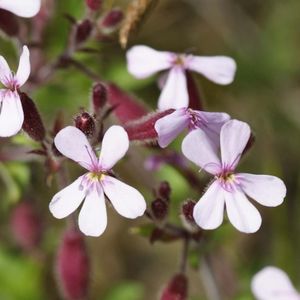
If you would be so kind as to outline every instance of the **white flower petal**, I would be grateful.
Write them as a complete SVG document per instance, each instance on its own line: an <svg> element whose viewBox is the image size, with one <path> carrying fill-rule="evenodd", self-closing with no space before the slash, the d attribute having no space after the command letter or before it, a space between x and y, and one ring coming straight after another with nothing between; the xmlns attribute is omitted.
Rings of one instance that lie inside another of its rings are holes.
<svg viewBox="0 0 300 300"><path fill-rule="evenodd" d="M210 80L216 83L224 85L230 84L233 81L236 70L236 63L232 58L224 56L214 56L210 57L198 56L193 56L189 62L188 69L193 70L203 75Z"/></svg>
<svg viewBox="0 0 300 300"><path fill-rule="evenodd" d="M190 160L203 169L208 172L215 175L221 171L221 164L219 159L217 155L217 148L215 144L211 141L205 132L200 129L196 129L189 133L184 139L182 143L182 151L185 156Z"/></svg>
<svg viewBox="0 0 300 300"><path fill-rule="evenodd" d="M129 141L128 136L126 132L123 127L119 126L111 126L106 132L103 139L102 144L101 151L99 159L99 165L104 169L108 170L112 168L116 163L118 161L125 155L128 150L129 146Z"/></svg>
<svg viewBox="0 0 300 300"><path fill-rule="evenodd" d="M264 206L274 207L280 205L283 201L286 194L286 187L283 181L277 177L273 176L265 175L257 175L245 173L236 174L243 190L248 196Z"/></svg>
<svg viewBox="0 0 300 300"><path fill-rule="evenodd" d="M16 134L21 130L24 119L24 115L22 106L19 95L18 96L17 92L12 92L8 90L0 90L0 97L2 100L0 104L0 137L7 137L12 136Z"/></svg>
<svg viewBox="0 0 300 300"><path fill-rule="evenodd" d="M56 136L54 140L55 145L58 150L65 156L73 160L78 163L85 168L89 170L93 167L97 165L97 159L92 148L91 147L84 133L77 128L72 126L68 126L61 130Z"/></svg>
<svg viewBox="0 0 300 300"><path fill-rule="evenodd" d="M196 222L201 228L206 229L214 229L220 226L223 220L225 200L222 189L217 181L214 181L209 187L205 193L200 199L194 208L193 212L193 216Z"/></svg>
<svg viewBox="0 0 300 300"><path fill-rule="evenodd" d="M0 56L0 80L3 85L7 86L8 82L11 80L12 76L12 75L11 71L7 62L3 56Z"/></svg>
<svg viewBox="0 0 300 300"><path fill-rule="evenodd" d="M34 16L39 12L41 4L41 0L0 0L0 8L7 10L19 16L23 17L27 17L29 18Z"/></svg>
<svg viewBox="0 0 300 300"><path fill-rule="evenodd" d="M16 74L15 79L17 80L18 84L19 87L23 85L27 80L29 77L31 68L30 65L30 55L29 50L26 45L23 47L23 51L20 57L18 69Z"/></svg>
<svg viewBox="0 0 300 300"><path fill-rule="evenodd" d="M80 212L78 222L79 220L79 228L85 235L97 237L101 235L104 231L107 225L107 215L104 194L102 188L97 189L95 188L90 190L86 197Z"/></svg>
<svg viewBox="0 0 300 300"><path fill-rule="evenodd" d="M154 126L156 131L158 135L158 142L160 146L160 147L164 148L168 146L184 129L188 127L189 123L189 116L187 113L185 108L181 109L179 109L170 114L163 117L156 121L155 126Z"/></svg>
<svg viewBox="0 0 300 300"><path fill-rule="evenodd" d="M280 269L272 266L268 266L263 269L254 276L252 280L251 287L253 293L257 300L300 300L300 294L296 291L287 274Z"/></svg>
<svg viewBox="0 0 300 300"><path fill-rule="evenodd" d="M221 130L220 134L221 154L223 166L234 170L239 161L243 151L250 137L251 133L250 127L247 123L236 120L230 120L224 124Z"/></svg>
<svg viewBox="0 0 300 300"><path fill-rule="evenodd" d="M228 217L233 226L240 231L246 233L253 233L257 231L260 227L262 222L260 214L257 210L246 197L242 191L236 190L232 192L228 192L224 190L226 209Z"/></svg>
<svg viewBox="0 0 300 300"><path fill-rule="evenodd" d="M105 194L111 202L114 207L119 214L127 218L133 219L143 215L146 209L146 203L144 198L139 191L132 187L114 178L109 176L105 176L104 180L102 182L103 189Z"/></svg>
<svg viewBox="0 0 300 300"><path fill-rule="evenodd" d="M158 107L160 110L185 108L188 107L189 101L189 97L187 87L187 82L185 72L181 67L174 66L169 72L168 78L166 83L162 90L161 94L158 101Z"/></svg>
<svg viewBox="0 0 300 300"><path fill-rule="evenodd" d="M159 71L167 69L171 67L172 61L174 54L164 51L157 51L151 48L146 46L141 45L139 46L135 46L128 50L126 55L127 57L127 64L129 73L130 73L137 78L145 78L150 76Z"/></svg>
<svg viewBox="0 0 300 300"><path fill-rule="evenodd" d="M54 195L49 205L49 208L54 217L60 219L65 218L76 210L84 199L86 192L81 186L81 181L82 183L83 176L81 176L71 184L66 187Z"/></svg>

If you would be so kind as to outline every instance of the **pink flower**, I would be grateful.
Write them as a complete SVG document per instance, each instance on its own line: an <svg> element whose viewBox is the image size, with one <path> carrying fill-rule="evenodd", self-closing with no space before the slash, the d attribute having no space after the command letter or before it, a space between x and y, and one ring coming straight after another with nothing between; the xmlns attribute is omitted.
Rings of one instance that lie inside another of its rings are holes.
<svg viewBox="0 0 300 300"><path fill-rule="evenodd" d="M85 199L81 210L79 214L79 228L85 234L91 236L100 236L105 230L107 223L107 219L105 203L105 196L108 198L118 213L124 217L132 219L142 215L146 208L146 204L142 195L134 188L126 184L111 176L111 170L118 160L122 158L128 150L129 142L127 134L121 126L113 126L108 129L104 136L99 159L97 158L86 137L80 130L75 127L70 126L61 130L56 136L54 141L57 148L62 154L78 163L89 172L81 176L71 184L56 194L53 198L49 206L51 212L56 218L60 219L69 215L75 211Z"/></svg>
<svg viewBox="0 0 300 300"><path fill-rule="evenodd" d="M270 266L266 267L255 275L252 280L251 287L252 291L254 295L257 300L300 300L300 295L294 287L286 273L275 267Z"/></svg>
<svg viewBox="0 0 300 300"><path fill-rule="evenodd" d="M41 5L41 0L0 0L0 8L3 9L7 10L21 17L24 17L29 18L34 16L39 12Z"/></svg>
<svg viewBox="0 0 300 300"><path fill-rule="evenodd" d="M186 108L181 108L168 115L165 116L156 121L155 125L155 129L158 135L158 142L160 147L164 148L168 146L183 130L187 128L191 130L197 129L202 130L217 144L219 143L219 135L221 128L224 123L230 119L229 115L225 113L216 113L200 111L190 109Z"/></svg>
<svg viewBox="0 0 300 300"><path fill-rule="evenodd" d="M148 77L162 70L170 70L161 94L159 98L158 107L161 110L173 108L176 109L189 106L189 99L187 87L186 70L191 70L199 73L203 75L207 78L216 83L224 85L230 84L233 80L236 69L236 62L231 58L223 56L214 56L210 57L189 55L185 54L180 54L164 51L158 51L146 46L141 45L132 47L127 53L127 62L129 72L135 77L140 79Z"/></svg>
<svg viewBox="0 0 300 300"><path fill-rule="evenodd" d="M19 95L18 90L27 80L30 74L30 65L29 52L28 48L24 45L23 51L20 57L19 65L16 75L11 71L5 59L0 55L0 79L1 83L5 86L5 89L0 89L0 137L8 137L16 134L21 129L24 119L24 115Z"/></svg>
<svg viewBox="0 0 300 300"><path fill-rule="evenodd" d="M256 175L245 173L235 173L235 170L241 157L243 151L250 137L251 132L248 124L237 120L230 120L223 125L220 134L220 144L221 160L218 156L218 148L211 140L204 131L196 130L192 132L183 140L182 147L182 151L186 157L207 172L215 176L215 178L199 201L195 206L193 214L195 220L198 225L204 229L214 229L221 225L223 220L224 206L226 206L227 215L231 223L241 232L250 233L256 232L261 227L261 217L258 211L247 198L247 196L263 205L271 207L277 206L281 204L286 194L286 188L282 180L274 176L262 175Z"/></svg>

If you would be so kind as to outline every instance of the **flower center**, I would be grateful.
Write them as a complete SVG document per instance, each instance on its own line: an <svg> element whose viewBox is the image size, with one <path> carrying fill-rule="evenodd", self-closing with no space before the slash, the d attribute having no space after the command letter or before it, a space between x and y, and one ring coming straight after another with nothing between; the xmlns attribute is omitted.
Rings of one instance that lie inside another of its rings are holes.
<svg viewBox="0 0 300 300"><path fill-rule="evenodd" d="M185 55L181 54L182 55L177 55L174 60L173 63L173 64L181 67L185 67L186 61Z"/></svg>
<svg viewBox="0 0 300 300"><path fill-rule="evenodd" d="M235 190L236 188L236 184L238 184L238 180L234 173L230 171L226 171L216 176L222 188L229 192L231 192Z"/></svg>
<svg viewBox="0 0 300 300"><path fill-rule="evenodd" d="M190 121L189 128L191 129L195 129L200 128L206 125L205 121L200 117L197 113L190 109L188 109L188 112L190 117Z"/></svg>
<svg viewBox="0 0 300 300"><path fill-rule="evenodd" d="M104 179L105 175L103 172L97 171L99 172L91 172L87 174L88 179L93 182L99 182Z"/></svg>

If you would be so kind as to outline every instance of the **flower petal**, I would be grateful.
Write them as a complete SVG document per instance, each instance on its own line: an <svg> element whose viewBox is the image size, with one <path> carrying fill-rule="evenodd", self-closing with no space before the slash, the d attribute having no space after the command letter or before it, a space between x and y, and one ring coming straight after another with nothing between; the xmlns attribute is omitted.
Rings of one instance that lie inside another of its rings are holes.
<svg viewBox="0 0 300 300"><path fill-rule="evenodd" d="M239 161L243 151L250 137L251 133L250 127L247 123L236 120L230 120L224 124L221 130L220 134L221 154L223 166L234 170Z"/></svg>
<svg viewBox="0 0 300 300"><path fill-rule="evenodd" d="M201 228L206 229L214 229L220 226L223 220L224 210L225 201L222 189L217 181L214 181L209 187L205 193L194 207L193 216L196 222Z"/></svg>
<svg viewBox="0 0 300 300"><path fill-rule="evenodd" d="M169 73L167 81L162 91L158 101L158 107L160 110L164 110L172 108L175 109L184 108L188 107L189 97L187 87L187 82L185 72L181 67L176 66L171 69Z"/></svg>
<svg viewBox="0 0 300 300"><path fill-rule="evenodd" d="M224 85L230 84L233 81L236 70L236 63L232 58L224 56L214 56L210 57L200 56L193 56L189 62L188 69L193 70L203 75L210 80L216 83Z"/></svg>
<svg viewBox="0 0 300 300"><path fill-rule="evenodd" d="M39 12L41 4L41 0L25 0L27 1L21 0L1 0L0 3L0 8L7 10L19 16L23 17L27 17L29 18L34 16Z"/></svg>
<svg viewBox="0 0 300 300"><path fill-rule="evenodd" d="M224 190L226 209L228 217L233 226L240 231L246 233L253 233L257 231L260 227L262 222L261 217L258 211L240 190L236 190L232 192L229 192Z"/></svg>
<svg viewBox="0 0 300 300"><path fill-rule="evenodd" d="M283 181L277 177L273 176L265 175L257 175L245 173L236 174L243 190L248 196L264 206L274 207L280 205L283 201L286 194L286 187Z"/></svg>
<svg viewBox="0 0 300 300"><path fill-rule="evenodd" d="M102 182L102 187L103 185L104 192L109 199L116 210L119 214L127 218L133 219L143 215L146 209L146 203L144 198L139 191L132 187L110 176L106 176Z"/></svg>
<svg viewBox="0 0 300 300"><path fill-rule="evenodd" d="M19 95L15 92L12 92L8 90L0 90L0 99L2 99L0 106L0 137L7 137L12 136L16 134L21 130L24 119L24 115L22 106Z"/></svg>
<svg viewBox="0 0 300 300"><path fill-rule="evenodd" d="M12 75L11 71L7 62L3 56L0 56L0 80L3 85L7 86L9 81L11 80Z"/></svg>
<svg viewBox="0 0 300 300"><path fill-rule="evenodd" d="M189 116L186 112L185 108L181 109L179 109L168 115L164 116L164 117L157 120L154 127L158 135L158 142L160 146L160 147L164 148L168 146L184 129L188 127L189 123Z"/></svg>
<svg viewBox="0 0 300 300"><path fill-rule="evenodd" d="M174 54L164 51L157 51L151 48L146 46L141 45L139 46L135 46L128 50L126 55L127 57L127 65L129 73L130 73L137 78L145 78L150 76L159 71L167 69L171 67L172 61Z"/></svg>
<svg viewBox="0 0 300 300"><path fill-rule="evenodd" d="M73 160L78 163L86 169L90 170L97 165L97 159L92 148L91 147L84 133L77 128L72 126L68 126L61 130L56 136L54 140L55 145L58 150L65 156Z"/></svg>
<svg viewBox="0 0 300 300"><path fill-rule="evenodd" d="M107 215L104 194L102 188L98 189L94 188L89 191L86 197L83 205L79 214L79 228L84 234L88 236L92 236L96 237L101 235L104 231L107 225Z"/></svg>
<svg viewBox="0 0 300 300"><path fill-rule="evenodd" d="M208 172L215 175L221 171L221 164L219 159L217 155L217 148L215 144L211 141L205 132L200 129L196 129L189 133L184 139L182 143L182 151L185 156L190 160L203 169Z"/></svg>
<svg viewBox="0 0 300 300"><path fill-rule="evenodd" d="M263 269L254 276L252 280L251 287L253 293L257 300L299 300L300 296L294 287L289 278L287 274L280 269L272 266L268 266Z"/></svg>
<svg viewBox="0 0 300 300"><path fill-rule="evenodd" d="M49 205L50 212L52 213L55 218L61 219L66 217L75 211L79 206L83 200L86 194L86 190L81 187L81 183L84 176L81 176L71 184L66 187L54 195Z"/></svg>
<svg viewBox="0 0 300 300"><path fill-rule="evenodd" d="M128 136L126 132L123 127L119 126L111 126L106 132L103 139L101 151L99 159L99 165L104 169L108 170L112 168L116 163L118 161L125 155L128 150L129 146L129 141Z"/></svg>
<svg viewBox="0 0 300 300"><path fill-rule="evenodd" d="M29 77L31 68L30 65L30 54L28 49L26 45L25 47L24 45L22 55L21 53L18 69L15 78L17 80L18 84L19 87L23 85L27 80Z"/></svg>

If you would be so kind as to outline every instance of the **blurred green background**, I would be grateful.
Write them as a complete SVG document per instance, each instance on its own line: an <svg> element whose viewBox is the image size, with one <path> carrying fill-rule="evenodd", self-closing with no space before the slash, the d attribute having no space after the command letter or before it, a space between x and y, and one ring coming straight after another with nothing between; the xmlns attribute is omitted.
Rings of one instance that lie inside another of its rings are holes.
<svg viewBox="0 0 300 300"><path fill-rule="evenodd" d="M255 145L240 164L239 169L251 173L277 175L285 181L288 191L284 204L277 208L271 209L257 205L263 217L262 228L255 234L247 235L239 233L231 225L225 224L210 234L212 242L208 250L211 265L215 273L223 299L253 300L250 290L251 277L265 265L274 265L283 269L289 274L296 286L300 287L300 203L299 140L300 124L300 34L300 1L260 0L159 0L138 26L138 30L130 36L129 45L144 44L160 50L179 52L190 50L199 55L228 55L235 59L238 67L235 81L230 86L218 86L198 75L194 75L205 100L205 109L212 111L223 111L250 124L256 136ZM42 160L18 161L20 162L3 162L0 166L1 201L0 254L0 300L60 299L56 287L53 261L65 224L64 220L54 220L48 211L48 203L58 188L54 181L51 187L46 186ZM130 221L121 218L109 207L108 228L100 238L86 238L92 265L90 300L156 300L162 288L177 271L181 247L180 243L150 245L147 239L130 233L129 228L147 222L146 220ZM28 90L35 101L48 127L52 126L57 113L63 110L66 124L70 124L79 107L89 108L91 86L93 82L75 69L69 68L55 73L51 80L40 87ZM120 48L117 33L107 41L91 41L90 46L101 50L96 54L81 53L75 56L106 80L111 80L126 90L135 94L154 110L159 94L156 76L139 82L127 73L124 50ZM152 152L135 144L126 162L117 165L117 171L125 181L137 187L151 201L151 188L161 180L168 180L172 188L172 220L179 222L179 203L189 197L200 198L199 194L191 191L185 180L172 168L165 166L158 172L148 172L143 169L143 160ZM49 258L45 261L35 254L22 251L16 244L11 233L9 220L11 211L16 203L24 198L33 200L45 224L45 231L39 251ZM70 27L63 15L67 13L80 20L84 14L84 0L79 0L55 1L54 15L48 22L42 49L50 61L63 51ZM191 300L207 299L199 271L189 270ZM0 51L15 68L18 55L14 49L14 42L3 36L0 40ZM17 146L33 144L23 133L9 141L1 142L3 149L11 142ZM130 1L106 0L102 6L105 11L117 6L125 9ZM83 171L69 163L71 180ZM180 139L171 146L180 149ZM202 172L199 177L208 180ZM29 26L31 21L25 21Z"/></svg>

